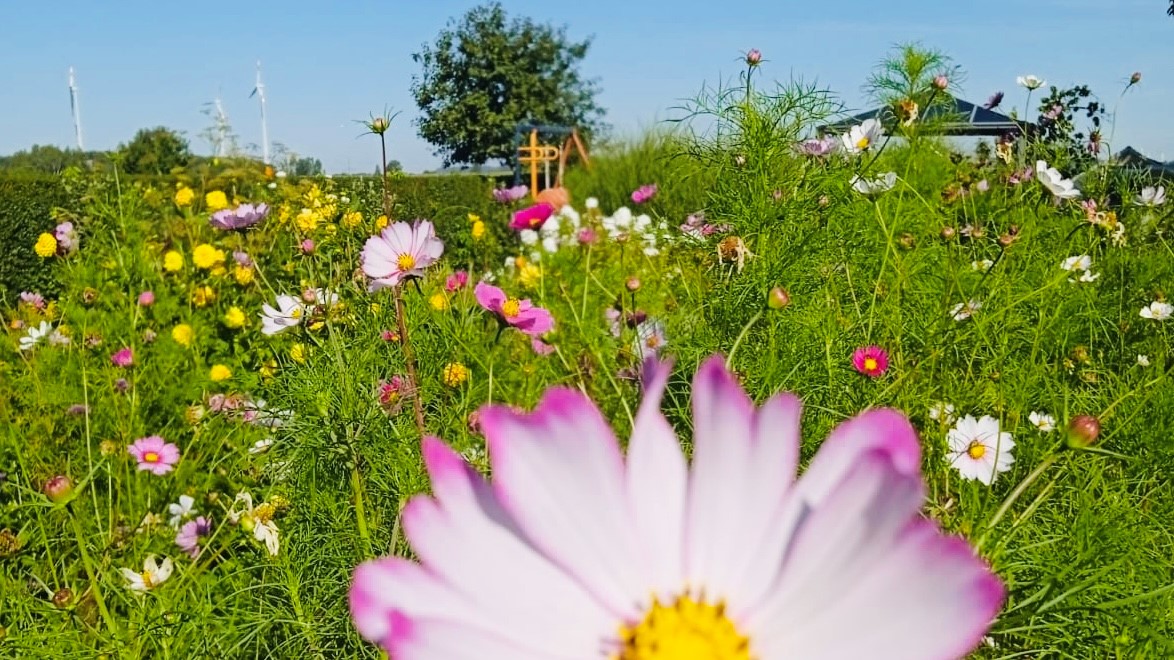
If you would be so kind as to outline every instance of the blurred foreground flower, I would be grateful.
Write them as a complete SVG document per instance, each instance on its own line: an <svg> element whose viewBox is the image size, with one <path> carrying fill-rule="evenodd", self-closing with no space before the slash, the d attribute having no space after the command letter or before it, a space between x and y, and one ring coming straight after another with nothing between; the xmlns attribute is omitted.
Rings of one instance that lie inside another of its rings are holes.
<svg viewBox="0 0 1174 660"><path fill-rule="evenodd" d="M647 363L645 391L625 457L600 411L581 392L551 388L532 414L497 405L483 409L480 419L488 443L493 480L490 484L440 440L425 437L422 449L434 496L415 496L403 511L403 528L421 564L393 556L357 567L349 598L358 631L396 657L601 658L935 658L962 657L979 643L1004 599L1004 587L963 540L947 537L919 513L924 499L918 437L904 416L888 409L867 412L835 429L798 481L800 403L793 395L778 395L757 410L717 357L703 364L694 382L694 459L690 468L660 406L670 367L652 360Z"/></svg>

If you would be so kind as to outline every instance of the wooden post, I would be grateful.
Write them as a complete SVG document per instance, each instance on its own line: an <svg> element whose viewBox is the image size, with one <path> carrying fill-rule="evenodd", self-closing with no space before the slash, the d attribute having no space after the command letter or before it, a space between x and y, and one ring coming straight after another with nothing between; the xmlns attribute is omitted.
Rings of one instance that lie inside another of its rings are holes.
<svg viewBox="0 0 1174 660"><path fill-rule="evenodd" d="M532 129L530 134L529 147L531 178L530 192L533 200L536 200L538 192L538 133L537 129Z"/></svg>

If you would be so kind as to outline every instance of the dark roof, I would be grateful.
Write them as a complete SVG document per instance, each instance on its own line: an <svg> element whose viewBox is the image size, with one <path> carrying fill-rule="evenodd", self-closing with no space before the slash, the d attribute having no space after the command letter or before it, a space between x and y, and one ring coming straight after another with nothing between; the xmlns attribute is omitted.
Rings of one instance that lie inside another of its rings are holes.
<svg viewBox="0 0 1174 660"><path fill-rule="evenodd" d="M1000 136L1010 132L1021 132L1026 128L1029 132L1034 126L1026 122L1019 122L1006 115L952 96L953 104L947 103L934 104L922 115L925 120L946 120L940 129L944 134L968 136ZM891 126L898 121L891 108L883 107L854 115L838 122L820 127L820 132L843 132L867 119L879 119L885 126Z"/></svg>
<svg viewBox="0 0 1174 660"><path fill-rule="evenodd" d="M1174 161L1165 163L1148 157L1129 145L1116 154L1114 159L1119 166L1138 169L1167 177L1174 176Z"/></svg>

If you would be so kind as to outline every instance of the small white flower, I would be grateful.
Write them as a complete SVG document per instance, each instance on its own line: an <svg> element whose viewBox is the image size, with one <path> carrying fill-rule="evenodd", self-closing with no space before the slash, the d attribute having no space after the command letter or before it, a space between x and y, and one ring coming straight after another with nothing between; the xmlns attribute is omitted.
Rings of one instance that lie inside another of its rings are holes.
<svg viewBox="0 0 1174 660"><path fill-rule="evenodd" d="M973 270L980 272L985 272L991 268L994 264L993 260L987 259L973 261L971 265Z"/></svg>
<svg viewBox="0 0 1174 660"><path fill-rule="evenodd" d="M287 174L284 170L280 170L276 172L275 176L278 178L286 178Z"/></svg>
<svg viewBox="0 0 1174 660"><path fill-rule="evenodd" d="M277 188L277 186L276 182L271 182L267 184L267 188L268 188L272 190Z"/></svg>
<svg viewBox="0 0 1174 660"><path fill-rule="evenodd" d="M169 525L174 528L178 528L179 524L186 518L197 512L193 508L195 499L187 495L181 495L178 499L178 503L169 504L168 509L170 516Z"/></svg>
<svg viewBox="0 0 1174 660"><path fill-rule="evenodd" d="M299 324L304 314L304 308L302 302L296 297L289 295L278 295L276 300L277 308L264 303L261 315L262 323L262 333L266 335L275 335Z"/></svg>
<svg viewBox="0 0 1174 660"><path fill-rule="evenodd" d="M869 118L859 125L853 127L845 134L841 138L844 148L848 153L857 154L867 150L883 137L883 127L878 120Z"/></svg>
<svg viewBox="0 0 1174 660"><path fill-rule="evenodd" d="M1094 273L1090 270L1086 270L1075 280L1069 280L1070 282L1074 282L1089 283L1094 281L1100 277L1100 273Z"/></svg>
<svg viewBox="0 0 1174 660"><path fill-rule="evenodd" d="M30 350L42 340L49 336L53 330L49 323L45 321L41 321L39 325L30 327L26 335L20 338L19 343L19 351L25 351Z"/></svg>
<svg viewBox="0 0 1174 660"><path fill-rule="evenodd" d="M599 208L599 202L597 198L593 197L590 197L585 200L585 207L592 210Z"/></svg>
<svg viewBox="0 0 1174 660"><path fill-rule="evenodd" d="M516 257L510 256L505 258L504 264L505 268L510 269L514 269L516 266Z"/></svg>
<svg viewBox="0 0 1174 660"><path fill-rule="evenodd" d="M339 201L343 204L349 204L351 200L348 196L342 195L344 196L339 197Z"/></svg>
<svg viewBox="0 0 1174 660"><path fill-rule="evenodd" d="M258 454L266 452L270 449L274 442L273 437L268 437L256 441L253 446L249 448L248 453L253 454Z"/></svg>
<svg viewBox="0 0 1174 660"><path fill-rule="evenodd" d="M650 245L643 248L643 254L650 257L659 255L661 250L654 245Z"/></svg>
<svg viewBox="0 0 1174 660"><path fill-rule="evenodd" d="M897 176L895 172L889 172L869 179L854 174L850 182L854 190L867 196L874 196L892 189L895 185L897 180Z"/></svg>
<svg viewBox="0 0 1174 660"><path fill-rule="evenodd" d="M955 321L962 321L968 319L976 312L982 308L982 302L972 299L965 303L960 303L956 305L951 309L950 314Z"/></svg>
<svg viewBox="0 0 1174 660"><path fill-rule="evenodd" d="M1061 265L1062 269L1070 272L1080 270L1087 270L1091 268L1092 264L1092 260L1090 256L1086 254L1066 258Z"/></svg>
<svg viewBox="0 0 1174 660"><path fill-rule="evenodd" d="M1081 193L1075 186L1073 180L1064 178L1056 168L1049 166L1043 159L1036 162L1037 179L1058 199L1075 199L1080 197Z"/></svg>
<svg viewBox="0 0 1174 660"><path fill-rule="evenodd" d="M1017 84L1029 90L1035 90L1045 85L1046 81L1034 75L1023 75L1017 77Z"/></svg>
<svg viewBox="0 0 1174 660"><path fill-rule="evenodd" d="M146 592L159 586L169 578L173 571L173 561L169 558L164 558L161 564L156 563L154 554L147 556L144 562L144 570L140 572L127 568L121 568L120 572L128 582L127 586L130 590L138 592Z"/></svg>
<svg viewBox="0 0 1174 660"><path fill-rule="evenodd" d="M519 233L519 237L523 245L532 246L538 242L539 236L535 230L525 229Z"/></svg>
<svg viewBox="0 0 1174 660"><path fill-rule="evenodd" d="M1135 200L1135 204L1142 206L1160 206L1164 204L1166 199L1164 186L1159 186L1155 187L1144 187L1141 192Z"/></svg>
<svg viewBox="0 0 1174 660"><path fill-rule="evenodd" d="M542 240L542 245L544 250L550 253L558 252L559 244L557 237L549 236Z"/></svg>
<svg viewBox="0 0 1174 660"><path fill-rule="evenodd" d="M69 336L65 335L60 329L54 329L48 336L47 342L51 345L58 346L62 346L71 344L71 340Z"/></svg>
<svg viewBox="0 0 1174 660"><path fill-rule="evenodd" d="M1054 417L1048 414L1034 411L1029 414L1029 420L1040 432L1049 433L1056 429Z"/></svg>
<svg viewBox="0 0 1174 660"><path fill-rule="evenodd" d="M1151 364L1149 356L1143 354L1139 354L1136 359L1138 366L1147 367Z"/></svg>
<svg viewBox="0 0 1174 660"><path fill-rule="evenodd" d="M636 327L636 337L633 344L633 352L637 354L641 360L646 358L659 356L667 344L664 322L657 319L648 318Z"/></svg>
<svg viewBox="0 0 1174 660"><path fill-rule="evenodd" d="M1001 432L999 421L991 416L984 416L976 420L973 416L967 415L959 420L947 435L951 464L964 479L976 480L987 485L992 485L999 473L1009 470L1014 462L1012 451L1014 444L1011 433Z"/></svg>
<svg viewBox="0 0 1174 660"><path fill-rule="evenodd" d="M277 556L279 549L279 544L278 529L274 521L269 521L265 522L257 521L254 526L253 532L256 539L263 542L270 556Z"/></svg>
<svg viewBox="0 0 1174 660"><path fill-rule="evenodd" d="M1174 305L1164 302L1158 301L1154 301L1147 306L1142 308L1139 313L1141 317L1154 320L1163 321L1169 318L1174 312Z"/></svg>
<svg viewBox="0 0 1174 660"><path fill-rule="evenodd" d="M929 408L928 414L931 420L947 423L951 423L955 418L955 407L951 404L943 402L937 402Z"/></svg>

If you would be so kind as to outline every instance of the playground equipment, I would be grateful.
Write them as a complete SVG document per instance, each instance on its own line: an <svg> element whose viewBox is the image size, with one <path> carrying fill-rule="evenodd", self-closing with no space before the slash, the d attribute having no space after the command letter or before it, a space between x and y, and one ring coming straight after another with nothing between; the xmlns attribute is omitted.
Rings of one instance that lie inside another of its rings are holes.
<svg viewBox="0 0 1174 660"><path fill-rule="evenodd" d="M521 183L521 169L524 164L529 166L530 176L530 190L532 198L536 198L539 191L538 185L539 165L543 165L545 172L545 188L551 188L550 171L551 163L557 161L558 165L554 186L562 187L568 156L573 149L577 149L585 165L590 169L590 162L587 150L579 135L576 127L545 125L524 122L517 125L516 134L519 156L515 169L514 185ZM539 134L565 138L561 147L550 144L539 144Z"/></svg>

